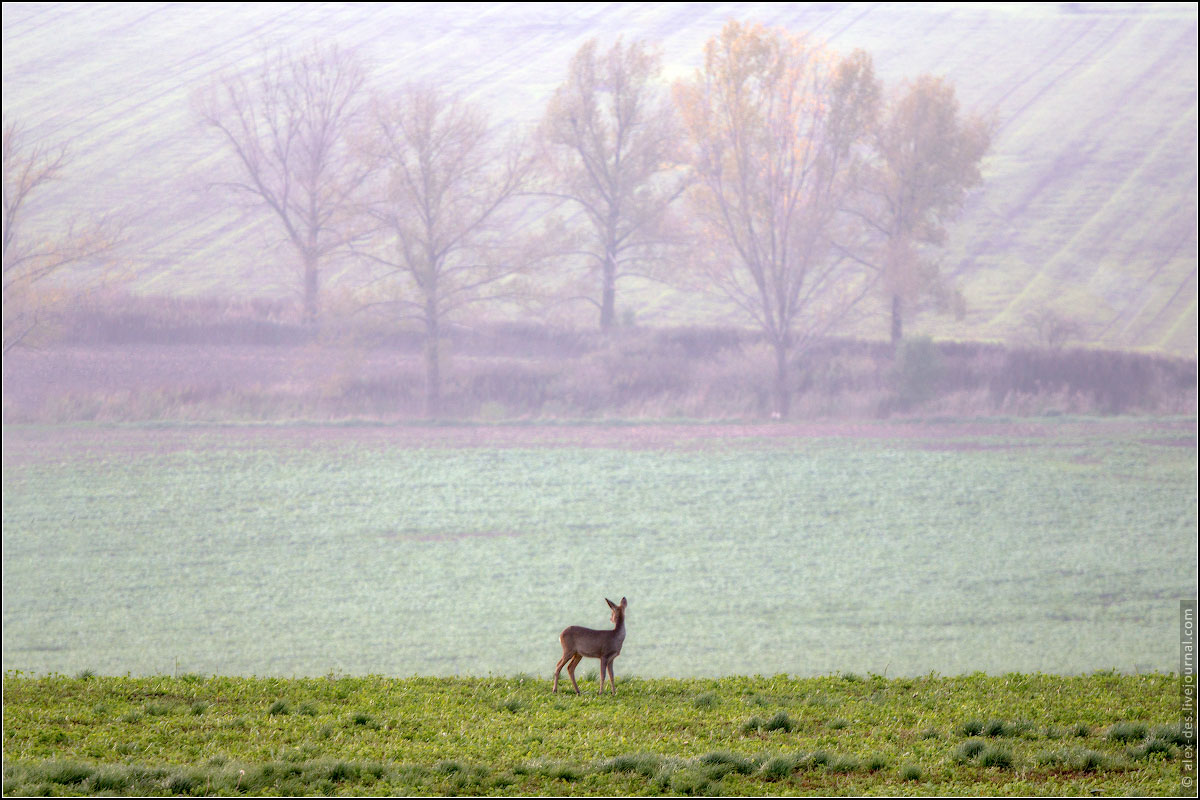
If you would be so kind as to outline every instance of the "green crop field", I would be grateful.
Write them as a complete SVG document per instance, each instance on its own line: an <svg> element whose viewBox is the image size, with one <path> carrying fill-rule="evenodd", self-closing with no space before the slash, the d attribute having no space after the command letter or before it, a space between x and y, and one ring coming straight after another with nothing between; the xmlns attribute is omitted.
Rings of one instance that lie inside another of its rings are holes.
<svg viewBox="0 0 1200 800"><path fill-rule="evenodd" d="M5 676L5 794L279 795L316 794L772 795L799 794L1083 795L1174 794L1182 791L1185 750L1195 748L1180 726L1178 679L1173 676L1100 673L1081 677L1025 675L895 678L846 674L821 678L619 679L618 695L553 694L545 677L266 679L183 676L147 678Z"/></svg>
<svg viewBox="0 0 1200 800"><path fill-rule="evenodd" d="M628 636L616 675L679 677L782 673L809 676L848 670L893 676L980 671L1170 671L1176 669L1179 601L1196 593L1197 465L1193 421L931 425L900 441L866 436L772 435L769 424L744 434L735 425L630 428L626 442L594 441L603 426L452 426L414 444L400 426L118 426L6 427L3 482L4 668L34 672L309 676L326 674L455 675L548 674L559 655L556 635L567 623L601 627L609 619L604 597L629 597ZM667 431L658 439L641 441L641 430Z"/></svg>

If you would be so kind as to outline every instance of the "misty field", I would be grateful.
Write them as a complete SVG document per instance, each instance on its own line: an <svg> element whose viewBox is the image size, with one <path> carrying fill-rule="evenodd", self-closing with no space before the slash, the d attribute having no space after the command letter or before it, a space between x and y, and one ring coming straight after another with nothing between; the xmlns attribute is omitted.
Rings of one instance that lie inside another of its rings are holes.
<svg viewBox="0 0 1200 800"><path fill-rule="evenodd" d="M245 425L5 426L3 485L3 668L33 673L256 675L550 675L558 655L557 632L568 623L602 627L608 619L604 598L629 597L628 633L616 677L711 677L744 674L815 676L849 671L893 677L973 672L1177 671L1179 601L1196 593L1197 463L1194 419L1061 419L840 425Z"/></svg>

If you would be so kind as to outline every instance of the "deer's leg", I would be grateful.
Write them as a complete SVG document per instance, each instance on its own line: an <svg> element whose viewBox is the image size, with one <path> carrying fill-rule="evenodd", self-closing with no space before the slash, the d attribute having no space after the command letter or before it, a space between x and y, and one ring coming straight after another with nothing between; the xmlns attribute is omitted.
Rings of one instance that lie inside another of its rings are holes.
<svg viewBox="0 0 1200 800"><path fill-rule="evenodd" d="M565 652L564 654L557 663L553 683L553 693L557 693L557 687L561 671L564 665L567 661L569 657Z"/></svg>
<svg viewBox="0 0 1200 800"><path fill-rule="evenodd" d="M576 652L567 667L569 676L577 694L581 693L575 678L575 669L583 656Z"/></svg>
<svg viewBox="0 0 1200 800"><path fill-rule="evenodd" d="M603 695L605 682L606 674L609 667L610 659L604 656L600 656L600 679L599 694Z"/></svg>
<svg viewBox="0 0 1200 800"><path fill-rule="evenodd" d="M609 681L613 695L616 696L615 676L613 670L613 663L615 660L615 655L608 660L608 669Z"/></svg>

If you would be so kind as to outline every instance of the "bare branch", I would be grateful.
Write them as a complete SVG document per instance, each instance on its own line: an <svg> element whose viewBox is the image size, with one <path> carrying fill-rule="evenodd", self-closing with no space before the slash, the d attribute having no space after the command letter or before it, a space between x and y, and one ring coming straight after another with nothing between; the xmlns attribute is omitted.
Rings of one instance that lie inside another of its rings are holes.
<svg viewBox="0 0 1200 800"><path fill-rule="evenodd" d="M314 324L319 312L320 279L325 260L358 235L353 212L358 203L358 195L369 175L369 165L353 156L349 143L362 123L367 71L354 53L334 46L313 48L297 56L282 50L265 54L260 67L252 74L231 74L220 77L196 99L196 111L203 125L213 130L233 158L242 179L219 182L227 188L257 197L284 230L285 238L299 257L298 271L304 288L304 321Z"/></svg>

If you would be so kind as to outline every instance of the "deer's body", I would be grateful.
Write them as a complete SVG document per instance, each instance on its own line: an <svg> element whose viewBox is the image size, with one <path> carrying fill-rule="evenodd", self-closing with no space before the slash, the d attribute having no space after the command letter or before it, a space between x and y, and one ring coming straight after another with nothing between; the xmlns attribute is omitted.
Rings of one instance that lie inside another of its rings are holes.
<svg viewBox="0 0 1200 800"><path fill-rule="evenodd" d="M581 693L574 675L575 668L583 657L593 657L601 660L599 693L603 693L606 673L612 688L612 693L616 693L612 662L620 653L625 636L625 612L628 601L623 597L619 606L606 599L612 611L611 619L615 626L613 630L599 630L576 626L571 626L563 630L559 638L563 653L556 667L553 690L556 694L561 670L566 665L570 679L577 693Z"/></svg>

